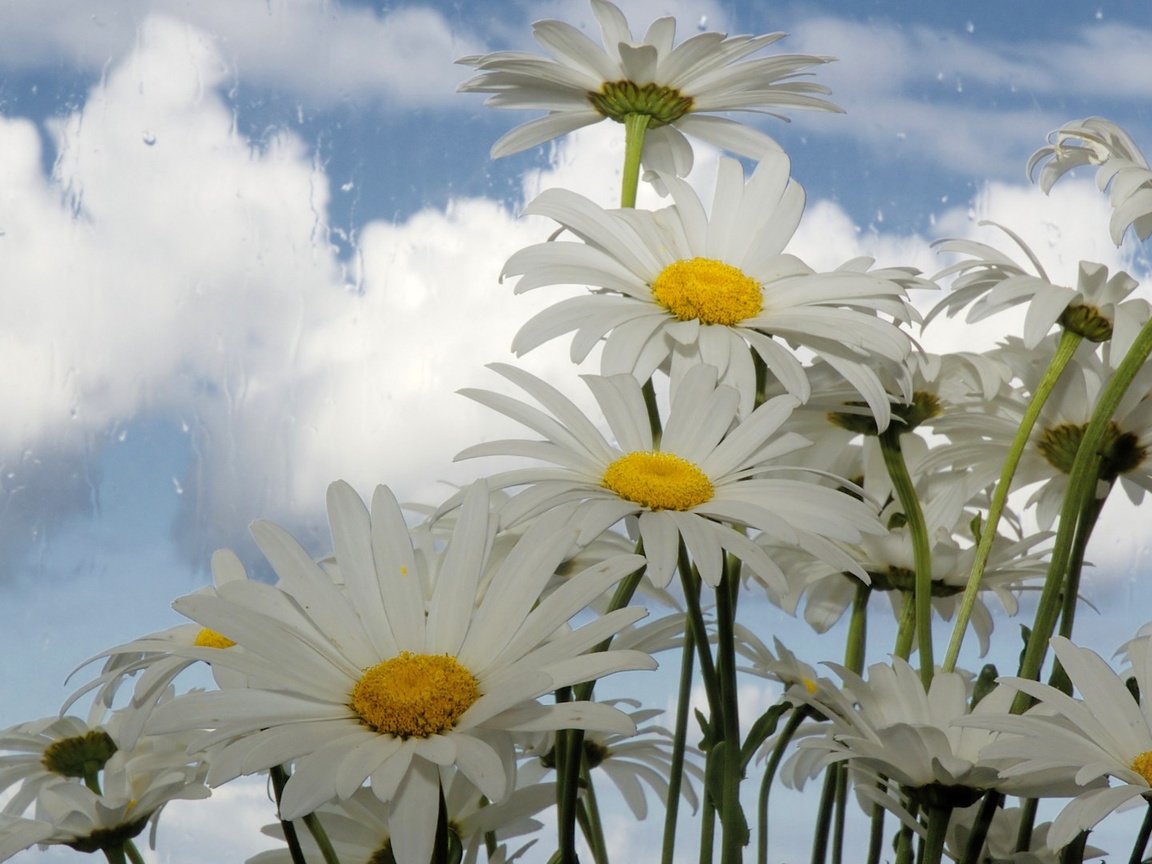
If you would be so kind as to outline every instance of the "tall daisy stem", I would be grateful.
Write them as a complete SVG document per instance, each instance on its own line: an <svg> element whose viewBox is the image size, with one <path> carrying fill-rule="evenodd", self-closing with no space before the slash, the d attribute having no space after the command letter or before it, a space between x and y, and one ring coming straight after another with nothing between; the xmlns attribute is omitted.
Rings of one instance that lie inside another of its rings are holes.
<svg viewBox="0 0 1152 864"><path fill-rule="evenodd" d="M944 672L954 671L965 633L974 608L982 578L1016 469L1042 408L1067 365L1084 337L1064 329L1053 355L1025 411L1004 463L992 497L986 522L982 529L963 596L957 611L952 634L942 666Z"/></svg>
<svg viewBox="0 0 1152 864"><path fill-rule="evenodd" d="M1032 629L1018 673L1020 677L1038 680L1061 604L1061 591L1069 568L1079 515L1093 501L1099 476L1102 443L1112 416L1124 394L1152 351L1152 319L1142 327L1125 356L1103 389L1083 435L1072 466L1058 524L1058 531ZM1013 713L1023 712L1030 701L1022 692L1013 705Z"/></svg>
<svg viewBox="0 0 1152 864"><path fill-rule="evenodd" d="M735 631L737 598L740 581L739 560L728 556L721 581L716 591L717 601L717 661L722 709L720 720L723 732L723 791L720 814L723 832L721 864L738 864L742 859L742 850L748 840L747 824L740 802L739 795L742 773L739 719L739 707L735 655Z"/></svg>
<svg viewBox="0 0 1152 864"><path fill-rule="evenodd" d="M665 806L665 818L662 842L661 864L672 864L675 845L680 793L683 780L689 709L693 682L695 642L692 630L686 628L683 638L676 716Z"/></svg>
<svg viewBox="0 0 1152 864"><path fill-rule="evenodd" d="M889 476L904 513L912 540L915 572L914 594L916 643L919 653L921 679L926 690L932 679L934 670L932 639L932 614L931 597L932 585L931 550L925 518L902 452L898 430L891 426L879 435L881 449Z"/></svg>
<svg viewBox="0 0 1152 864"><path fill-rule="evenodd" d="M632 113L625 116L624 122L625 130L625 153L622 177L621 208L634 208L636 202L644 139L651 117L647 114Z"/></svg>
<svg viewBox="0 0 1152 864"><path fill-rule="evenodd" d="M761 783L758 801L758 839L757 860L758 864L767 864L768 857L769 819L769 804L771 788L780 763L787 748L803 721L812 716L812 709L805 705L801 705L794 708L785 727L779 736L768 760Z"/></svg>
<svg viewBox="0 0 1152 864"><path fill-rule="evenodd" d="M1128 864L1141 864L1150 836L1152 836L1152 801L1148 801L1145 814L1136 838Z"/></svg>
<svg viewBox="0 0 1152 864"><path fill-rule="evenodd" d="M103 847L102 850L109 864L127 864L127 861L124 848L122 844L115 844L117 845Z"/></svg>
<svg viewBox="0 0 1152 864"><path fill-rule="evenodd" d="M302 818L320 851L325 864L340 864L339 859L316 813L311 813Z"/></svg>
<svg viewBox="0 0 1152 864"><path fill-rule="evenodd" d="M940 864L943 858L948 824L951 816L952 808L947 806L933 806L928 808L927 821L927 832L922 846L920 860L921 864Z"/></svg>
<svg viewBox="0 0 1152 864"><path fill-rule="evenodd" d="M292 821L280 819L280 822L293 864L308 864L301 848L295 825ZM282 766L273 766L270 770L270 778L272 785L274 797L278 813L281 799L288 777L287 770Z"/></svg>

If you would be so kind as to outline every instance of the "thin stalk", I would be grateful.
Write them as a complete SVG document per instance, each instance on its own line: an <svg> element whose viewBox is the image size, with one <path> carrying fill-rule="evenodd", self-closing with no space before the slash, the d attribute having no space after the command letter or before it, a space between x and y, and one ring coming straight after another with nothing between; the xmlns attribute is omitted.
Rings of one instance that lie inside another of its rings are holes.
<svg viewBox="0 0 1152 864"><path fill-rule="evenodd" d="M644 140L651 116L644 114L627 114L624 119L625 133L625 152L621 192L621 208L635 208Z"/></svg>
<svg viewBox="0 0 1152 864"><path fill-rule="evenodd" d="M1063 848L1060 854L1059 860L1060 864L1083 864L1085 849L1089 832L1083 830L1076 838Z"/></svg>
<svg viewBox="0 0 1152 864"><path fill-rule="evenodd" d="M586 813L586 822L585 833L596 864L609 864L608 848L603 831L603 826L591 773L586 760L582 762L581 773L585 786L585 794L583 798L584 809Z"/></svg>
<svg viewBox="0 0 1152 864"><path fill-rule="evenodd" d="M1029 851L1031 847L1032 835L1038 808L1039 799L1033 798L1021 800L1021 816L1015 846L1015 852Z"/></svg>
<svg viewBox="0 0 1152 864"><path fill-rule="evenodd" d="M132 864L144 864L144 860L142 855L132 840L127 840L124 844L124 849L129 862Z"/></svg>
<svg viewBox="0 0 1152 864"><path fill-rule="evenodd" d="M442 786L439 791L439 798L437 824L433 852L430 864L449 864L449 842L448 838L449 828L449 823L445 798Z"/></svg>
<svg viewBox="0 0 1152 864"><path fill-rule="evenodd" d="M838 773L835 788L832 836L831 859L832 864L842 864L845 831L847 786L847 771L842 769Z"/></svg>
<svg viewBox="0 0 1152 864"><path fill-rule="evenodd" d="M1001 793L994 791L988 791L984 797L968 838L961 864L980 864L982 852L990 825L1004 797Z"/></svg>
<svg viewBox="0 0 1152 864"><path fill-rule="evenodd" d="M685 545L681 539L678 555L678 566L685 596L689 626L696 646L702 679L708 699L710 709L715 717L722 708L720 686L714 662L709 649L707 629L700 604L701 582L695 567L690 563Z"/></svg>
<svg viewBox="0 0 1152 864"><path fill-rule="evenodd" d="M1062 636L1070 639L1073 633L1075 617L1079 601L1079 591L1086 549L1108 494L1102 497L1093 497L1084 510L1080 512L1072 546L1068 571L1063 588L1058 633ZM1048 684L1070 695L1073 687L1060 661L1055 659Z"/></svg>
<svg viewBox="0 0 1152 864"><path fill-rule="evenodd" d="M831 763L826 769L817 814L817 819L814 830L811 857L811 864L824 864L826 859L837 777L843 767L842 763Z"/></svg>
<svg viewBox="0 0 1152 864"><path fill-rule="evenodd" d="M579 859L576 849L576 833L580 768L583 757L583 730L567 729L557 731L555 744L557 799L557 837L559 861L563 864L578 864ZM557 689L555 696L558 705L572 700L571 687Z"/></svg>
<svg viewBox="0 0 1152 864"><path fill-rule="evenodd" d="M1064 329L1054 354L1027 407L1011 445L991 500L987 519L978 542L966 588L957 610L951 638L942 667L943 672L954 671L963 639L976 601L981 581L1015 472L1036 421L1045 402L1083 338Z"/></svg>
<svg viewBox="0 0 1152 864"><path fill-rule="evenodd" d="M728 558L721 581L717 589L717 665L722 705L721 721L724 741L724 788L720 814L723 831L721 864L738 864L742 859L742 851L746 838L742 836L745 823L740 810L739 794L742 775L739 718L739 707L735 655L735 640L736 602L739 579L738 561Z"/></svg>
<svg viewBox="0 0 1152 864"><path fill-rule="evenodd" d="M1150 836L1152 836L1152 801L1148 801L1145 815L1137 835L1129 861L1129 864L1141 864Z"/></svg>
<svg viewBox="0 0 1152 864"><path fill-rule="evenodd" d="M910 656L912 647L915 637L916 610L913 598L908 592L904 592L902 612L898 624L897 635L893 652L894 656L907 660Z"/></svg>
<svg viewBox="0 0 1152 864"><path fill-rule="evenodd" d="M279 819L293 864L308 864L302 850L294 823L288 820ZM287 770L282 766L273 766L270 770L270 778L278 814L284 787L288 778Z"/></svg>
<svg viewBox="0 0 1152 864"><path fill-rule="evenodd" d="M683 779L689 712L693 680L695 643L693 632L688 628L684 633L682 651L675 724L665 807L665 817L662 844L661 864L672 864L675 845L680 793Z"/></svg>
<svg viewBox="0 0 1152 864"><path fill-rule="evenodd" d="M913 832L911 828L901 823L897 836L895 864L911 864L913 857ZM906 809L913 821L918 818L918 804L914 801L908 801Z"/></svg>
<svg viewBox="0 0 1152 864"><path fill-rule="evenodd" d="M940 864L944 853L947 830L952 808L947 806L933 806L928 809L927 820L927 832L922 847L922 858L923 864Z"/></svg>
<svg viewBox="0 0 1152 864"><path fill-rule="evenodd" d="M642 392L653 441L653 449L658 450L662 439L662 423L657 402L653 383L650 377L642 386Z"/></svg>
<svg viewBox="0 0 1152 864"><path fill-rule="evenodd" d="M1095 492L1100 456L1100 446L1111 418L1125 392L1152 350L1152 319L1142 328L1101 393L1084 433L1071 470L1047 577L1042 590L1033 627L1018 674L1022 677L1037 680L1043 663L1059 606L1059 592L1069 565L1077 517ZM1023 693L1013 705L1013 711L1018 714L1027 707L1028 699Z"/></svg>
<svg viewBox="0 0 1152 864"><path fill-rule="evenodd" d="M870 823L867 864L880 864L883 847L885 812L884 808L877 804L873 804Z"/></svg>
<svg viewBox="0 0 1152 864"><path fill-rule="evenodd" d="M871 587L862 582L857 582L850 618L847 636L844 665L847 669L858 674L862 673L866 650L867 632L867 608L871 593Z"/></svg>
<svg viewBox="0 0 1152 864"><path fill-rule="evenodd" d="M317 845L325 864L340 864L339 859L316 813L311 813L301 818ZM439 864L438 860L434 859L432 864Z"/></svg>
<svg viewBox="0 0 1152 864"><path fill-rule="evenodd" d="M907 527L912 539L915 574L914 596L916 641L919 653L921 680L926 690L931 682L934 671L932 639L932 586L931 549L925 518L901 449L899 433L894 427L890 427L878 436L888 473L907 520Z"/></svg>
<svg viewBox="0 0 1152 864"><path fill-rule="evenodd" d="M127 864L124 848L122 844L117 844L113 846L102 847L102 850L109 864Z"/></svg>
<svg viewBox="0 0 1152 864"><path fill-rule="evenodd" d="M805 704L794 708L787 723L778 738L766 765L760 788L758 800L758 839L757 860L758 864L767 864L768 852L769 797L776 772L789 743L804 720L812 716L812 709Z"/></svg>
<svg viewBox="0 0 1152 864"><path fill-rule="evenodd" d="M699 864L712 864L716 815L716 803L705 787L701 827L699 855ZM708 763L711 759L711 752L706 757L705 773L707 777Z"/></svg>

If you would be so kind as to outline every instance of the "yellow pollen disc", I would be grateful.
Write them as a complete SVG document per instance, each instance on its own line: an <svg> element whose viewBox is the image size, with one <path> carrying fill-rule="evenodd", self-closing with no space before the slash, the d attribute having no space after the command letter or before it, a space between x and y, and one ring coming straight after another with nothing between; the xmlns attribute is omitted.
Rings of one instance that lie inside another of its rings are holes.
<svg viewBox="0 0 1152 864"><path fill-rule="evenodd" d="M206 647L218 649L228 648L237 644L232 640L215 631L208 628L202 628L197 634L193 644L198 647Z"/></svg>
<svg viewBox="0 0 1152 864"><path fill-rule="evenodd" d="M352 690L350 708L358 714L364 723L376 731L400 737L428 737L449 731L461 716L480 696L478 683L474 676L452 656L403 653L367 669Z"/></svg>
<svg viewBox="0 0 1152 864"><path fill-rule="evenodd" d="M802 685L809 695L815 695L818 689L817 685L811 678L804 677L802 680Z"/></svg>
<svg viewBox="0 0 1152 864"><path fill-rule="evenodd" d="M697 319L702 323L732 326L759 314L762 309L762 290L760 284L737 268L717 260L697 257L672 263L659 274L651 286L654 299L681 321Z"/></svg>
<svg viewBox="0 0 1152 864"><path fill-rule="evenodd" d="M1152 751L1147 751L1138 755L1132 762L1131 769L1141 776L1152 786Z"/></svg>
<svg viewBox="0 0 1152 864"><path fill-rule="evenodd" d="M672 510L685 511L708 501L713 497L714 487L708 476L695 464L672 453L645 451L634 451L617 459L608 466L602 479L602 485L623 498L653 510Z"/></svg>

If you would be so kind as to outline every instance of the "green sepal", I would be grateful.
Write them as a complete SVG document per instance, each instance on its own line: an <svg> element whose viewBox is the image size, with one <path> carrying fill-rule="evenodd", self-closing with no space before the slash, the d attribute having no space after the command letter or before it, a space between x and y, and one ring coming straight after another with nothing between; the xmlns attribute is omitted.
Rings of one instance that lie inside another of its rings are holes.
<svg viewBox="0 0 1152 864"><path fill-rule="evenodd" d="M751 760L761 745L776 731L781 717L790 709L802 710L786 700L771 707L754 722L741 749L741 774L745 773Z"/></svg>

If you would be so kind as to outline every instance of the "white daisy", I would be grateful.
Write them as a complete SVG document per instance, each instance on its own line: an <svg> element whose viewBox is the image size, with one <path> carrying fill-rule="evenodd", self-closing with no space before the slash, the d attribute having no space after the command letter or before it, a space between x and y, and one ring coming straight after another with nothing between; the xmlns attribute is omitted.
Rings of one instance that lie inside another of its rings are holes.
<svg viewBox="0 0 1152 864"><path fill-rule="evenodd" d="M826 360L861 394L884 429L889 417L888 397L872 366L876 356L899 362L910 352L911 339L880 312L899 322L917 317L904 295L906 287L919 284L914 271L897 268L870 271L871 259L857 259L830 273L816 273L795 256L783 253L803 211L804 192L789 176L789 158L781 153L765 155L745 184L740 163L723 158L710 216L689 184L670 176L663 177L676 204L658 211L606 210L572 191L551 188L536 198L524 212L553 218L583 242L553 241L530 246L512 255L503 274L520 276L516 292L554 284L582 284L601 290L562 301L531 318L516 336L512 347L519 355L566 332L575 331L570 354L579 363L603 338L602 374L631 373L642 381L668 363L674 392L687 368L702 362L718 367L722 381L738 388L743 412L751 409L757 383L750 347L789 392L804 401L811 391L801 362L785 344L803 346Z"/></svg>
<svg viewBox="0 0 1152 864"><path fill-rule="evenodd" d="M955 275L949 294L926 316L925 325L943 310L950 318L971 304L965 320L975 322L1022 303L1028 304L1022 336L1026 347L1035 348L1056 324L1093 342L1112 341L1111 354L1118 360L1124 356L1152 309L1147 301L1139 298L1127 299L1139 282L1122 270L1109 277L1106 265L1085 261L1080 261L1075 288L1053 283L1036 255L1018 235L995 223L980 223L993 225L1003 231L1019 246L1029 261L1029 266L1022 265L991 245L971 240L947 240L938 244L939 250L970 256L936 273L934 280Z"/></svg>
<svg viewBox="0 0 1152 864"><path fill-rule="evenodd" d="M1038 150L1028 161L1029 177L1040 164L1039 184L1047 193L1057 180L1069 170L1082 165L1098 165L1097 184L1101 191L1108 189L1113 213L1109 226L1111 238L1118 247L1121 243L1125 232L1130 225L1142 241L1152 235L1152 172L1145 158L1125 131L1112 122L1100 117L1092 117L1071 122L1049 135L1050 144Z"/></svg>
<svg viewBox="0 0 1152 864"><path fill-rule="evenodd" d="M745 111L772 113L784 108L840 109L819 96L830 92L819 84L794 80L807 68L828 62L833 58L804 55L780 55L744 60L783 37L782 32L753 37L704 32L674 47L676 21L668 16L652 23L641 42L636 41L621 10L605 0L592 0L592 9L602 32L603 48L573 26L559 21L538 21L533 26L535 38L553 59L508 51L462 58L458 62L479 72L459 87L462 92L492 93L486 104L499 108L548 110L548 115L513 129L491 148L494 159L517 152L608 118L622 123L630 113L649 117L644 152L644 164L684 176L692 167L692 150L683 133L752 159L779 147L769 136L726 118L701 115L708 112Z"/></svg>
<svg viewBox="0 0 1152 864"><path fill-rule="evenodd" d="M717 370L704 364L690 368L673 398L658 447L653 439L641 386L631 375L583 376L602 410L615 443L611 443L571 401L548 383L512 366L494 363L491 368L518 385L549 412L492 391L469 389L460 392L520 422L544 436L545 440L500 440L469 447L456 458L509 454L553 464L500 472L488 479L494 487L526 486L500 512L510 526L565 503L581 502L573 521L582 540L589 541L622 520L633 518L647 558L649 576L657 586L667 586L676 568L679 543L682 539L707 585L718 585L723 571L723 550L738 556L759 578L780 584L783 575L762 548L725 522L745 526L839 561L844 557L832 541L859 540L862 532L881 530L872 510L845 493L798 479L760 477L775 457L807 443L800 436L776 433L797 402L792 396L780 396L767 402L736 424L738 395L733 388L717 384Z"/></svg>
<svg viewBox="0 0 1152 864"><path fill-rule="evenodd" d="M275 587L244 579L221 586L214 595L194 595L175 601L176 610L243 646L244 652L182 647L178 652L224 665L248 676L248 687L180 696L155 710L152 725L163 730L208 729L198 743L213 750L210 784L291 762L295 764L281 801L281 818L296 819L335 799L349 797L368 780L377 798L390 802L389 830L398 862L427 862L434 844L442 771L454 765L492 801L502 801L513 787L512 732L569 727L631 732L632 721L612 707L583 702L544 706L534 700L553 690L622 670L655 668L650 656L631 651L585 652L646 613L642 609L624 608L571 631L565 624L593 598L644 562L637 556L620 557L595 565L537 604L541 590L569 549L574 531L562 524L564 514L538 520L503 560L478 603L476 589L488 563L497 526L483 482L469 487L451 541L434 553L435 580L430 601L423 596L428 562L416 554L399 505L387 487L377 487L370 512L349 485L335 482L329 489L328 512L343 589L288 534L269 523L256 523L252 533L281 580Z"/></svg>
<svg viewBox="0 0 1152 864"><path fill-rule="evenodd" d="M1081 698L1075 698L1045 684L1020 678L1000 679L1004 688L1022 691L1041 703L1025 714L979 718L981 726L1004 733L990 751L993 755L1012 759L1017 763L1001 772L1006 779L1026 779L1040 772L1064 772L1086 789L1057 814L1047 840L1054 849L1062 848L1084 831L1090 830L1114 810L1139 797L1152 798L1152 700L1137 700L1121 678L1098 654L1057 636L1050 643L1055 654ZM1146 642L1132 652L1133 670L1141 694L1152 693L1152 642ZM1107 777L1116 785L1099 785Z"/></svg>

